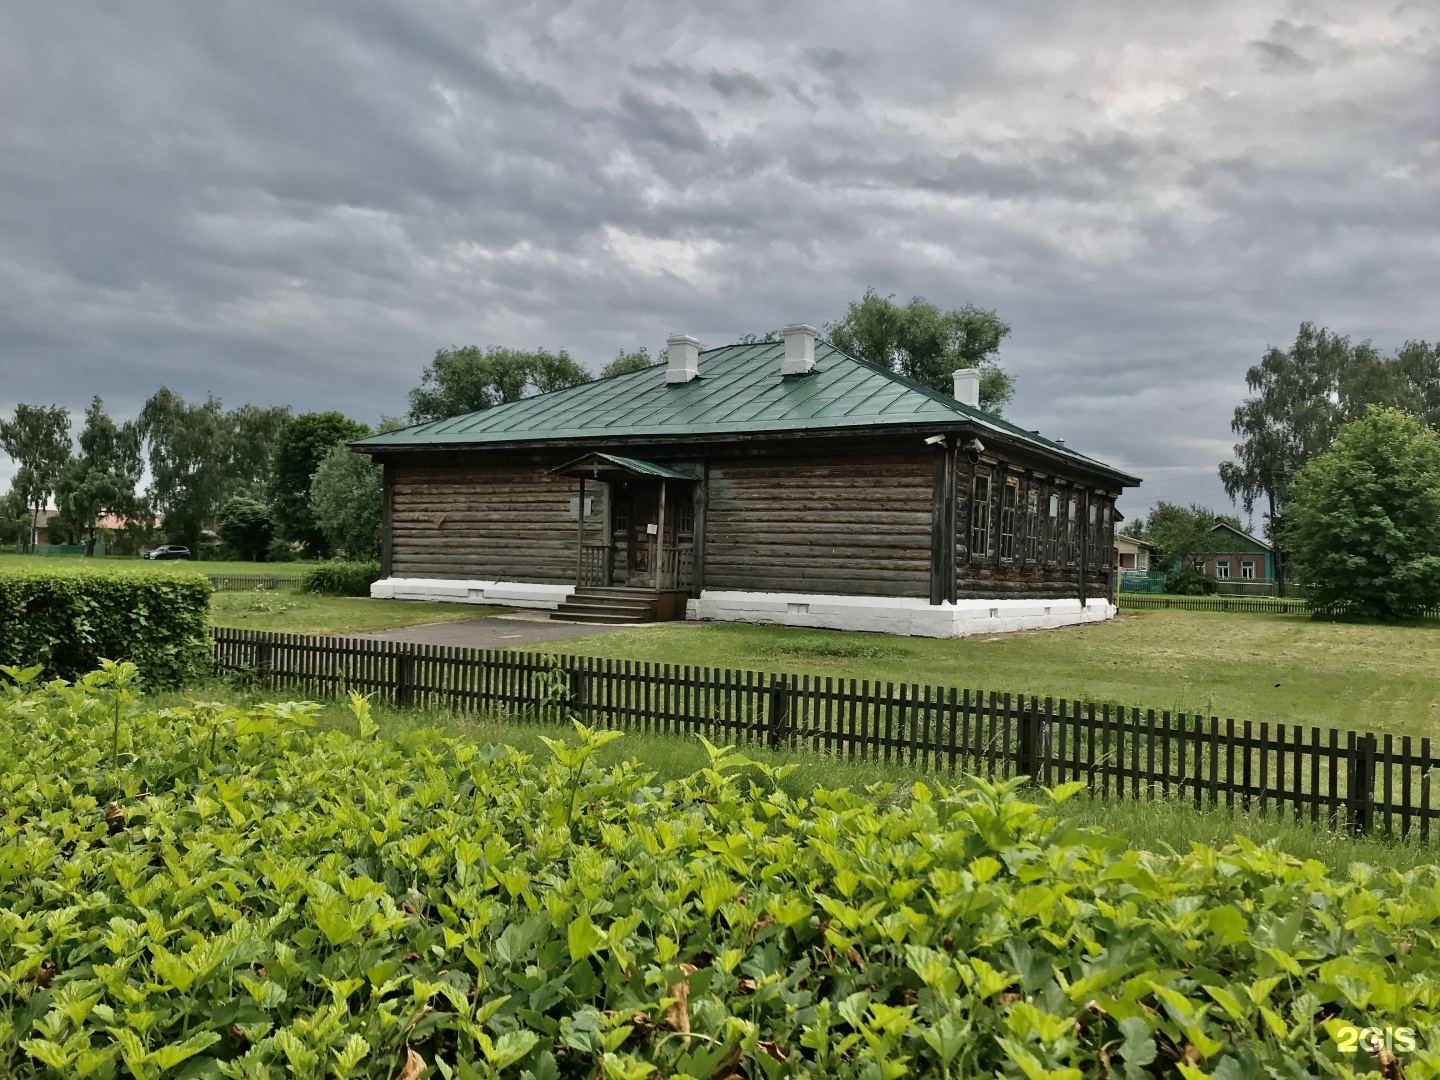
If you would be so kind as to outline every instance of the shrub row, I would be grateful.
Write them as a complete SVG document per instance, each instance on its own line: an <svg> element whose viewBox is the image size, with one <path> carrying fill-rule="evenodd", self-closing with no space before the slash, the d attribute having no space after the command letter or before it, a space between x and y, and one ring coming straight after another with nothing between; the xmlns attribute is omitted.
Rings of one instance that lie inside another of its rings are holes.
<svg viewBox="0 0 1440 1080"><path fill-rule="evenodd" d="M160 571L56 568L0 572L0 663L18 666L41 664L48 677L72 678L95 669L101 659L128 660L138 666L147 687L172 688L209 669L210 647L208 630L211 583L201 574Z"/></svg>
<svg viewBox="0 0 1440 1080"><path fill-rule="evenodd" d="M380 579L381 570L378 562L353 562L334 561L318 564L308 569L303 573L302 591L319 594L339 596L370 596L370 584Z"/></svg>
<svg viewBox="0 0 1440 1080"><path fill-rule="evenodd" d="M1367 1053L1358 1032L1379 1029L1412 1080L1438 1075L1440 868L1400 872L1354 867L1345 877L1251 844L1159 857L1057 819L1050 798L1026 802L1011 784L786 795L779 771L713 747L708 770L658 785L634 762L600 770L592 755L615 732L552 743L549 761L424 733L379 740L364 699L352 699L354 732L304 730L313 706L141 708L114 667L78 686L0 691L0 1076L46 1075L327 1076L648 1080L938 1077L1267 1077L1400 1075L1399 1062Z"/></svg>

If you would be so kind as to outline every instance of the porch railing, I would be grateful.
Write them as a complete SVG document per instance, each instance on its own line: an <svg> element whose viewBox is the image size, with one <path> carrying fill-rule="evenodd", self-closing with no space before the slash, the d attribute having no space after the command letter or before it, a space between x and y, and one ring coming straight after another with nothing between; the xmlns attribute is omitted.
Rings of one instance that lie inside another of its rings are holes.
<svg viewBox="0 0 1440 1080"><path fill-rule="evenodd" d="M691 544L677 545L666 544L663 550L659 588L663 590L688 590L692 584L693 548Z"/></svg>
<svg viewBox="0 0 1440 1080"><path fill-rule="evenodd" d="M612 567L612 546L608 543L603 541L585 542L582 547L579 568L579 585L606 586L613 584Z"/></svg>

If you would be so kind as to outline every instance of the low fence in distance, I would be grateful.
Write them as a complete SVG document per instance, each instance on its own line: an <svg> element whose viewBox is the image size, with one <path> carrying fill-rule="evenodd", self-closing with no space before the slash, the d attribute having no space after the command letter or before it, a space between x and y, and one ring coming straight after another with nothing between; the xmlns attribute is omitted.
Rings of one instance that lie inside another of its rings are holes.
<svg viewBox="0 0 1440 1080"><path fill-rule="evenodd" d="M1343 617L1348 613L1341 605L1319 606L1304 598L1272 598L1217 595L1205 596L1156 596L1122 592L1117 595L1117 606L1122 609L1145 610L1173 609L1182 610L1320 615L1326 617ZM1430 620L1440 619L1440 608L1428 608L1420 612L1415 618Z"/></svg>
<svg viewBox="0 0 1440 1080"><path fill-rule="evenodd" d="M207 574L216 591L240 591L297 589L303 584L303 578L297 575Z"/></svg>
<svg viewBox="0 0 1440 1080"><path fill-rule="evenodd" d="M336 695L348 689L377 695L397 705L557 715L562 706L593 726L678 735L701 733L715 742L750 742L937 771L998 777L1026 775L1048 786L1078 779L1097 797L1182 797L1204 806L1284 814L1367 833L1428 839L1440 811L1432 802L1432 775L1440 764L1429 740L1295 725L1260 723L974 690L513 652L219 629L213 632L217 671L250 673L265 685Z"/></svg>
<svg viewBox="0 0 1440 1080"><path fill-rule="evenodd" d="M1216 595L1208 596L1157 596L1123 591L1118 594L1117 606L1122 609L1146 610L1169 609L1203 611L1256 612L1278 614L1313 614L1315 610L1308 600L1298 599Z"/></svg>

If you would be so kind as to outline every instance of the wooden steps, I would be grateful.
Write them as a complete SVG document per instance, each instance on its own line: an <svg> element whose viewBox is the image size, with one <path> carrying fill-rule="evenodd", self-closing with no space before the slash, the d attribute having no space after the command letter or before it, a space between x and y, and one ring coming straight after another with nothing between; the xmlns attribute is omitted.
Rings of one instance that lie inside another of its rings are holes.
<svg viewBox="0 0 1440 1080"><path fill-rule="evenodd" d="M557 607L549 616L552 620L579 623L645 623L657 621L658 591L617 587L584 586L579 588Z"/></svg>

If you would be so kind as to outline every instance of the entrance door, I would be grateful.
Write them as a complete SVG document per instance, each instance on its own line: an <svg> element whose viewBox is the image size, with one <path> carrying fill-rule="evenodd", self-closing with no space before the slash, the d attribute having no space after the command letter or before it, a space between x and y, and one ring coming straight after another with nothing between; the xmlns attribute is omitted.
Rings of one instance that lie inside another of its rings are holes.
<svg viewBox="0 0 1440 1080"><path fill-rule="evenodd" d="M633 481L626 485L625 493L628 500L628 528L626 562L626 586L651 589L656 588L656 571L658 564L658 540L659 483L655 482Z"/></svg>

